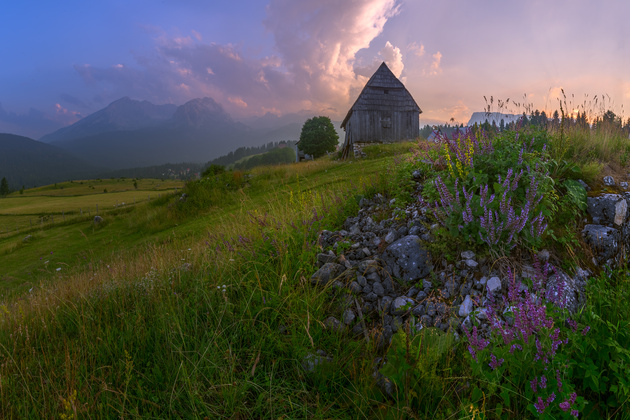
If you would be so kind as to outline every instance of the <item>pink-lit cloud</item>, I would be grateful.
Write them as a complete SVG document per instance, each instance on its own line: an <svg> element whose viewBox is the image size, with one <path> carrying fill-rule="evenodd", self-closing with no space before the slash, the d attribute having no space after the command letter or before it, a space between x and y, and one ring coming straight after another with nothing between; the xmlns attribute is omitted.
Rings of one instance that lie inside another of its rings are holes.
<svg viewBox="0 0 630 420"><path fill-rule="evenodd" d="M194 97L211 96L233 113L254 112L271 109L287 112L309 107L313 111L327 110L337 117L344 113L369 76L354 71L355 58L358 51L369 47L371 42L382 33L385 23L400 11L396 0L354 0L346 2L314 2L307 0L271 0L267 7L267 16L263 25L274 38L275 54L259 57L253 57L245 53L242 46L203 42L200 34L168 36L165 32L152 28L155 35L156 49L153 55L137 55L137 66L114 66L110 68L98 68L88 65L75 66L76 70L88 84L103 84L111 97L127 95L160 102L171 101L181 103ZM387 41L374 59L379 62L385 59L395 74L400 75L404 67L401 50Z"/></svg>

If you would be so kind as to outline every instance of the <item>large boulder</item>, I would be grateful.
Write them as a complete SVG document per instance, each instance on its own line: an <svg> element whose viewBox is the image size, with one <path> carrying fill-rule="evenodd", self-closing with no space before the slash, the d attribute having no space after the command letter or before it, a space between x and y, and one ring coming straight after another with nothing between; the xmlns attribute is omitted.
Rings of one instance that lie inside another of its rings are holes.
<svg viewBox="0 0 630 420"><path fill-rule="evenodd" d="M430 273L431 269L430 257L427 251L421 247L421 241L419 237L415 235L407 235L388 246L381 257L386 264L387 271L393 276L407 282L411 282L425 277Z"/></svg>
<svg viewBox="0 0 630 420"><path fill-rule="evenodd" d="M546 289L547 299L557 304L557 305L566 307L572 314L576 313L581 306L586 302L585 289L588 273L578 267L577 274L573 277L571 277L561 270L557 268L555 274L551 275L547 282Z"/></svg>
<svg viewBox="0 0 630 420"><path fill-rule="evenodd" d="M626 221L628 217L628 204L625 198L617 194L604 194L597 197L591 197L587 198L587 210L592 219L594 224L604 225L612 227L618 227L623 225Z"/></svg>
<svg viewBox="0 0 630 420"><path fill-rule="evenodd" d="M598 263L606 263L611 264L615 257L619 251L620 233L617 229L605 226L592 224L588 224L583 228L582 235L586 242L591 248Z"/></svg>

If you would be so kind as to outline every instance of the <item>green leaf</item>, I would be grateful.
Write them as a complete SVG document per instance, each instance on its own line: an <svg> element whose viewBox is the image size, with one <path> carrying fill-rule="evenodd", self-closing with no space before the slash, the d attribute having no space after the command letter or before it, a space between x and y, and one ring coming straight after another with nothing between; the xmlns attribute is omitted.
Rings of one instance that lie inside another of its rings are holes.
<svg viewBox="0 0 630 420"><path fill-rule="evenodd" d="M479 401L482 397L483 396L483 392L477 387L475 387L472 392L472 393L471 397L473 402Z"/></svg>

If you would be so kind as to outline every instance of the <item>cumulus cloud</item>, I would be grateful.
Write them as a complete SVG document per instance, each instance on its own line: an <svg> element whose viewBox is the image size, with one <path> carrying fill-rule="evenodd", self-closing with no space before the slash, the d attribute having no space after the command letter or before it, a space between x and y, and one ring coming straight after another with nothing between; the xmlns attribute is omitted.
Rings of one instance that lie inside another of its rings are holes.
<svg viewBox="0 0 630 420"><path fill-rule="evenodd" d="M442 55L440 51L439 51L432 55L432 60L428 74L431 75L436 75L442 73L441 62Z"/></svg>
<svg viewBox="0 0 630 420"><path fill-rule="evenodd" d="M180 103L195 97L210 96L224 105L229 112L239 113L270 109L280 113L308 107L314 111L327 109L338 116L346 111L346 106L367 80L353 69L357 52L368 47L375 38L382 33L385 22L400 11L396 0L349 0L345 2L298 0L271 0L267 6L264 26L273 35L275 54L265 57L249 57L240 45L220 44L204 42L199 34L169 36L154 29L156 46L153 56L137 56L135 65L111 66L107 68L98 68L88 65L76 65L75 69L87 84L97 86L110 101L128 95L159 103L170 102ZM378 54L398 76L403 69L401 50L388 42Z"/></svg>
<svg viewBox="0 0 630 420"><path fill-rule="evenodd" d="M419 44L415 42L410 43L407 48L409 52L410 52L419 57L421 57L425 55L425 48L423 44Z"/></svg>

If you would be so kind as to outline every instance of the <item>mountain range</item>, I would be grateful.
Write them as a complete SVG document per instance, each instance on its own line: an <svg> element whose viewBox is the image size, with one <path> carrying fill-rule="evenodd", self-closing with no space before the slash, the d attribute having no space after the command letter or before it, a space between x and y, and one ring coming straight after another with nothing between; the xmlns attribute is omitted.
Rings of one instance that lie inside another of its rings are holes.
<svg viewBox="0 0 630 420"><path fill-rule="evenodd" d="M139 101L124 97L69 126L42 137L40 141L63 149L93 165L114 169L157 165L169 162L206 162L237 148L258 145L272 141L298 140L305 117L297 114L282 118L269 115L249 120L247 125L236 121L216 102L211 98L194 99L180 106L170 104L156 105L146 101Z"/></svg>
<svg viewBox="0 0 630 420"><path fill-rule="evenodd" d="M493 123L499 126L502 119L506 125L512 122L517 122L522 116L522 114L508 114L496 112L474 112L471 117L467 124L468 127L472 127L475 123L480 125L486 122L492 125Z"/></svg>

